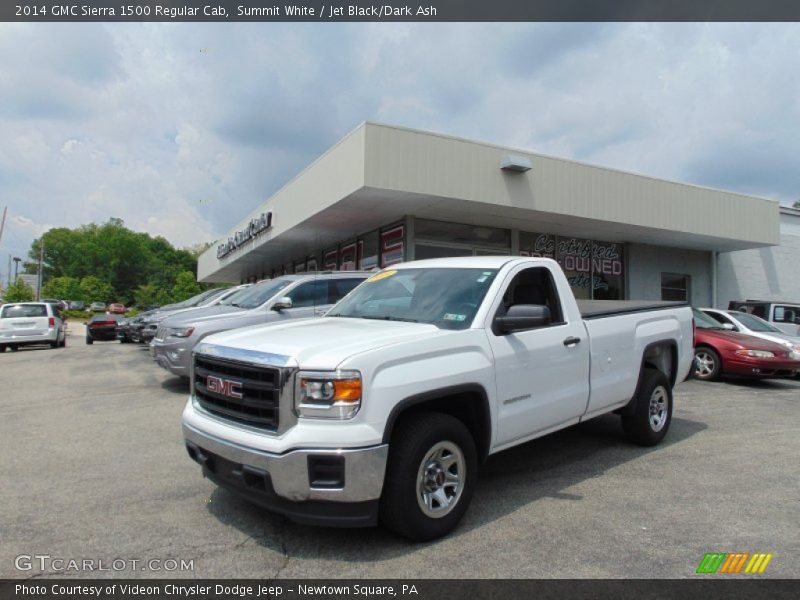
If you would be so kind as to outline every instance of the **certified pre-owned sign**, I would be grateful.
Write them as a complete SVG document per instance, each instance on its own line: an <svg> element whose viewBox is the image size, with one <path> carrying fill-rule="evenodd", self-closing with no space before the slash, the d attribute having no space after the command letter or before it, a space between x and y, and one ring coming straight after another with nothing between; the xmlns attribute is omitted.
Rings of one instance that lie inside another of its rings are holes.
<svg viewBox="0 0 800 600"><path fill-rule="evenodd" d="M248 225L245 229L235 232L233 236L229 237L228 240L218 245L217 254L217 258L222 258L240 247L241 245L268 230L272 227L272 211L263 213L259 216L251 219Z"/></svg>

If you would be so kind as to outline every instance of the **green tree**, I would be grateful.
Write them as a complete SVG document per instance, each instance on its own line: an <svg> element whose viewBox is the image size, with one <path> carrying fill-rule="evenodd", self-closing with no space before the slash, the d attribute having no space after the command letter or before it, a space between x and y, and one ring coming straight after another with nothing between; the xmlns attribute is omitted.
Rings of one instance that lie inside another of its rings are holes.
<svg viewBox="0 0 800 600"><path fill-rule="evenodd" d="M108 303L113 302L115 294L113 288L108 282L104 281L97 277L93 276L85 276L80 281L80 286L82 298L85 302L91 302L98 301Z"/></svg>
<svg viewBox="0 0 800 600"><path fill-rule="evenodd" d="M5 298L5 302L22 302L33 301L35 297L33 289L29 286L19 277L16 282L16 283L9 285L6 291Z"/></svg>
<svg viewBox="0 0 800 600"><path fill-rule="evenodd" d="M172 289L172 298L173 302L179 302L189 298L201 292L201 289L197 282L194 273L187 271L185 271L178 274L175 281L175 284Z"/></svg>
<svg viewBox="0 0 800 600"><path fill-rule="evenodd" d="M56 228L49 230L32 244L26 264L34 265L38 263L40 248L44 243L43 278L45 285L55 278L70 277L80 281L87 277L93 277L109 284L116 295L113 300L129 304L136 299L138 287L145 285L154 285L156 289L155 297L162 302L170 301L179 274L186 272L196 273L197 263L197 253L207 245L199 244L186 249L177 249L162 237L153 237L147 233L135 232L127 228L121 219L113 218L102 224L91 223L74 229ZM91 301L102 299L97 297L81 298ZM33 267L31 273L38 269Z"/></svg>
<svg viewBox="0 0 800 600"><path fill-rule="evenodd" d="M800 199L799 199L794 203L793 208L797 208L800 209Z"/></svg>
<svg viewBox="0 0 800 600"><path fill-rule="evenodd" d="M80 281L72 277L65 276L52 278L43 285L43 297L67 300L83 299L83 294L80 285Z"/></svg>
<svg viewBox="0 0 800 600"><path fill-rule="evenodd" d="M157 286L153 284L143 284L138 286L134 292L134 303L139 306L146 306L159 304L158 294L159 290Z"/></svg>

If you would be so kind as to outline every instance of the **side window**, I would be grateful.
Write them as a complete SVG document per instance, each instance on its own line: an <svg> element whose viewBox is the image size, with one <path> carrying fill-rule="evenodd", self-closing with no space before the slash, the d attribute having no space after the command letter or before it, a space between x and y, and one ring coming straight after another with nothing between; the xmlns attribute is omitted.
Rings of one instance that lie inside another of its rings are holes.
<svg viewBox="0 0 800 600"><path fill-rule="evenodd" d="M335 304L361 283L365 280L362 279L332 279L328 281L330 282L328 304Z"/></svg>
<svg viewBox="0 0 800 600"><path fill-rule="evenodd" d="M559 324L563 322L561 306L550 271L543 267L534 267L523 270L516 275L506 289L502 302L498 310L498 314L504 314L512 306L522 304L544 305L549 308L551 316L551 324Z"/></svg>
<svg viewBox="0 0 800 600"><path fill-rule="evenodd" d="M796 309L788 306L775 306L774 311L774 321L777 322L788 323L792 324L798 322L798 313L800 313L800 309Z"/></svg>
<svg viewBox="0 0 800 600"><path fill-rule="evenodd" d="M736 325L728 316L723 313L717 312L711 312L710 315L713 318L723 324L729 324L733 327L735 331L738 331L738 327Z"/></svg>
<svg viewBox="0 0 800 600"><path fill-rule="evenodd" d="M315 281L310 281L302 284L287 294L292 299L292 307L297 308L308 307L327 304L327 280L319 280Z"/></svg>

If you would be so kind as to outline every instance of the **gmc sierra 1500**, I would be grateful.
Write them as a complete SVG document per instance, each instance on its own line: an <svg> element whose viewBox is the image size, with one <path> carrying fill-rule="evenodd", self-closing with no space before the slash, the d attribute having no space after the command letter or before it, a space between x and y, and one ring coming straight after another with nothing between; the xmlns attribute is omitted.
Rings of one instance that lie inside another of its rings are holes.
<svg viewBox="0 0 800 600"><path fill-rule="evenodd" d="M370 277L319 319L245 328L209 336L194 349L191 394L183 414L183 431L188 452L213 482L299 522L329 525L365 526L380 523L413 540L430 540L453 530L467 509L476 483L478 463L489 455L610 411L620 413L625 434L637 444L656 445L669 430L672 412L672 387L687 376L693 360L693 322L690 307L679 303L602 301L577 303L559 264L549 259L500 256L426 260L393 266Z"/></svg>

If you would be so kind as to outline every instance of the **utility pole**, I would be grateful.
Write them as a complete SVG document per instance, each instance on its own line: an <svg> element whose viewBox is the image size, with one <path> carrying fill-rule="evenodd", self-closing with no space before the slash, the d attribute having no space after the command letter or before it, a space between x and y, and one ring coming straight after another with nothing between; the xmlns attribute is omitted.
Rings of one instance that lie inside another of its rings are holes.
<svg viewBox="0 0 800 600"><path fill-rule="evenodd" d="M44 238L42 235L40 246L40 251L38 265L38 283L37 287L36 300L38 301L40 300L42 284L43 284L43 265L44 243Z"/></svg>
<svg viewBox="0 0 800 600"><path fill-rule="evenodd" d="M14 283L16 284L18 277L18 269L19 263L22 259L18 257L14 257L13 259L15 263L14 278Z"/></svg>
<svg viewBox="0 0 800 600"><path fill-rule="evenodd" d="M2 221L0 221L0 242L2 241L2 237L7 213L7 205L4 209L3 214Z"/></svg>
<svg viewBox="0 0 800 600"><path fill-rule="evenodd" d="M8 259L8 270L7 274L8 282L8 286L10 286L12 282L11 277L12 277L11 272L12 255L9 252Z"/></svg>

